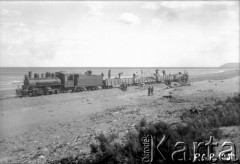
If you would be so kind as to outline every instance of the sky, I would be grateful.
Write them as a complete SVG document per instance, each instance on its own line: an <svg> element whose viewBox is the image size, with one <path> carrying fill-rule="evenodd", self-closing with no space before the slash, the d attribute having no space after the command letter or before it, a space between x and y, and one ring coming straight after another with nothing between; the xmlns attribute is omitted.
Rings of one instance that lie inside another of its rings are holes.
<svg viewBox="0 0 240 164"><path fill-rule="evenodd" d="M107 1L83 1L79 2L75 1L14 1L10 2L4 1L0 1L0 66L5 67L116 67L217 67L226 63L239 62L239 1L139 1L115 1L111 2Z"/></svg>

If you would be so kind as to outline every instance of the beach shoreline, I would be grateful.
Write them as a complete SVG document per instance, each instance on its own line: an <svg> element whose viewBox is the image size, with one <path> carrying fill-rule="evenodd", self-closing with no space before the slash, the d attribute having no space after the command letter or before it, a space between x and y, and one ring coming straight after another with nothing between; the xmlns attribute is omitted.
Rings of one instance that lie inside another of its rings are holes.
<svg viewBox="0 0 240 164"><path fill-rule="evenodd" d="M6 99L0 100L1 111L0 115L1 125L0 143L1 147L0 162L12 162L23 163L27 161L34 161L39 160L39 156L33 158L35 154L40 151L42 156L49 160L57 159L64 156L65 152L89 152L89 145L96 134L105 133L118 132L121 136L133 128L143 117L150 121L157 121L161 120L171 124L179 121L179 115L183 109L189 109L193 107L201 108L206 105L214 103L218 100L222 100L239 92L239 71L228 71L224 72L207 75L190 76L190 82L191 86L186 86L169 88L164 84L152 84L154 87L154 96L147 96L147 85L143 87L134 86L130 87L124 92L117 88L77 93L67 93L55 95L33 97ZM170 94L175 98L183 100L182 104L171 102L162 96ZM52 148L55 148L57 153L53 153Z"/></svg>

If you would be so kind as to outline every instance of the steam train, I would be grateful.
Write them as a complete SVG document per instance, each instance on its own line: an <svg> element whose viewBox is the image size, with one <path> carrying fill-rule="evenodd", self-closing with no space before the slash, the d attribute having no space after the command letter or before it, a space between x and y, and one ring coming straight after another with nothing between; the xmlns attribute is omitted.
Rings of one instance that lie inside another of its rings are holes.
<svg viewBox="0 0 240 164"><path fill-rule="evenodd" d="M89 90L106 89L121 86L124 84L129 86L141 84L147 84L164 82L169 81L176 81L180 80L184 78L183 74L167 75L163 76L157 75L150 77L137 77L135 76L127 78L111 78L103 79L103 76L99 75L85 74L77 73L63 72L65 71L57 72L53 73L47 72L40 77L38 73L35 73L33 77L31 70L26 76L25 74L24 81L22 87L16 90L17 95L21 97L28 96L33 96L53 94L57 94L61 92L66 92L70 91L75 92L79 92Z"/></svg>

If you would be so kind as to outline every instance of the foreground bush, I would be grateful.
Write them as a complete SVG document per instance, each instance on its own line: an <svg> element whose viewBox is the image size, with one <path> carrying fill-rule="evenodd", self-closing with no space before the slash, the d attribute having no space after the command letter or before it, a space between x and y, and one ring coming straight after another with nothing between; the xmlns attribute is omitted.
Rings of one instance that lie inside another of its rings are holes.
<svg viewBox="0 0 240 164"><path fill-rule="evenodd" d="M78 157L76 158L71 157L57 161L52 162L54 163L125 163L129 164L136 163L142 163L143 153L143 147L142 138L147 135L151 135L154 142L155 148L161 139L163 135L167 136L169 135L170 137L164 145L164 149L168 152L174 152L174 146L177 141L181 141L191 146L194 142L201 142L208 141L210 136L213 136L219 140L222 136L219 127L223 126L227 126L240 125L240 112L239 101L240 103L238 96L233 98L229 98L225 101L218 101L215 105L205 109L201 110L197 110L197 112L186 111L182 113L180 117L183 121L181 123L170 125L166 123L161 121L156 123L148 122L144 119L141 120L139 124L135 126L135 130L131 131L127 133L124 140L119 138L118 134L111 134L107 136L102 134L96 137L97 143L90 145L91 149L91 154L87 159ZM169 163L162 160L161 154L155 152L152 163ZM189 156L193 156L193 148L189 146ZM206 150L201 150L201 153L207 153ZM169 153L167 158L170 158Z"/></svg>

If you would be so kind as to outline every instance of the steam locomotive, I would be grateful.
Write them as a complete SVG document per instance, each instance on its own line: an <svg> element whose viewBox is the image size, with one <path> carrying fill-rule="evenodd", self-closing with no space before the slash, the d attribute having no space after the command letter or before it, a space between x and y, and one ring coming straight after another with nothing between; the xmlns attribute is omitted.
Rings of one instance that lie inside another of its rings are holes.
<svg viewBox="0 0 240 164"><path fill-rule="evenodd" d="M66 72L62 71L53 73L47 72L45 74L41 74L41 76L36 72L33 77L31 70L26 76L25 74L24 81L22 87L16 90L17 95L21 97L26 96L33 96L53 94L57 94L61 92L66 92L70 91L75 92L79 92L89 90L106 89L120 86L124 84L129 86L141 84L147 84L164 82L169 81L175 81L180 80L184 77L181 75L169 75L163 76L157 75L149 77L137 77L135 76L127 78L111 78L103 79L103 76L99 75L86 74Z"/></svg>

